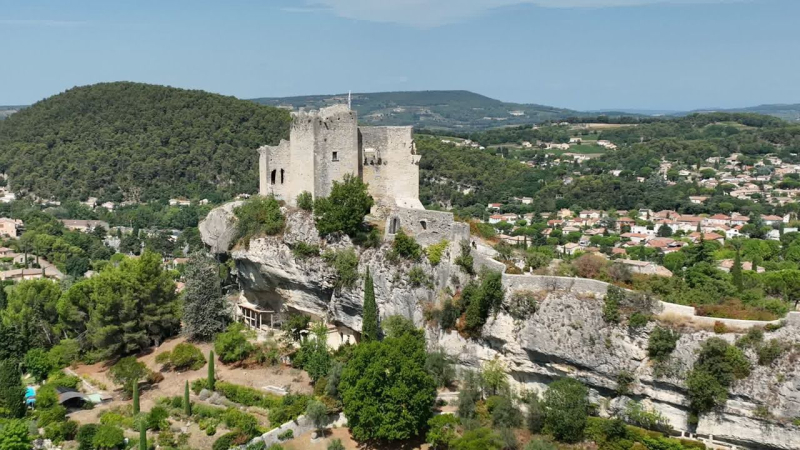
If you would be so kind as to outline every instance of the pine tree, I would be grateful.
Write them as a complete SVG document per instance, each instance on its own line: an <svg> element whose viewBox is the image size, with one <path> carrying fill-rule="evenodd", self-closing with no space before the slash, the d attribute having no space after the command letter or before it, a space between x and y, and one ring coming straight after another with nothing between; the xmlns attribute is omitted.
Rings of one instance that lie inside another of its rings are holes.
<svg viewBox="0 0 800 450"><path fill-rule="evenodd" d="M140 408L138 380L136 380L133 384L133 414L135 415L139 414L140 410Z"/></svg>
<svg viewBox="0 0 800 450"><path fill-rule="evenodd" d="M373 341L378 339L378 319L377 306L375 298L373 281L368 268L367 268L364 287L364 301L362 323L362 339L364 342Z"/></svg>
<svg viewBox="0 0 800 450"><path fill-rule="evenodd" d="M731 269L731 274L733 279L733 283L739 292L743 292L742 267L741 256L739 248L737 249L733 265Z"/></svg>
<svg viewBox="0 0 800 450"><path fill-rule="evenodd" d="M185 383L185 389L184 393L183 404L184 412L187 417L191 417L191 406L189 392L189 384L187 380Z"/></svg>
<svg viewBox="0 0 800 450"><path fill-rule="evenodd" d="M147 450L147 441L146 430L147 430L145 421L143 419L140 424L139 450Z"/></svg>
<svg viewBox="0 0 800 450"><path fill-rule="evenodd" d="M25 403L25 389L22 384L21 374L19 368L19 363L15 360L9 359L0 362L0 412L5 415L11 418L20 418L24 416L26 408Z"/></svg>
<svg viewBox="0 0 800 450"><path fill-rule="evenodd" d="M214 357L214 353L212 349L209 353L208 373L207 388L211 391L215 391L215 376Z"/></svg>
<svg viewBox="0 0 800 450"><path fill-rule="evenodd" d="M207 254L195 254L190 257L184 273L186 280L184 295L183 322L184 328L192 340L210 340L218 333L222 332L230 321L230 317L228 305L222 294L218 265L214 258Z"/></svg>

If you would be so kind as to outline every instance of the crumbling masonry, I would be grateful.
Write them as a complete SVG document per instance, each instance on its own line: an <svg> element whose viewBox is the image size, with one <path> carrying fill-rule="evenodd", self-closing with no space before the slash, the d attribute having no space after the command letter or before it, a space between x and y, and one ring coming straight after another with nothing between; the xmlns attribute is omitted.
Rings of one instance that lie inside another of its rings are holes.
<svg viewBox="0 0 800 450"><path fill-rule="evenodd" d="M391 236L401 228L415 235L423 244L436 242L442 239L454 240L468 237L463 226L454 222L451 214L425 210L419 199L419 163L421 156L417 154L412 134L412 127L358 127L356 112L345 105L336 105L316 111L294 112L289 141L283 140L276 146L262 146L259 150L260 196L272 195L290 205L296 205L297 196L305 190L315 198L328 196L334 181L342 181L347 173L357 176L367 183L375 204L372 214L387 221L387 235Z"/></svg>

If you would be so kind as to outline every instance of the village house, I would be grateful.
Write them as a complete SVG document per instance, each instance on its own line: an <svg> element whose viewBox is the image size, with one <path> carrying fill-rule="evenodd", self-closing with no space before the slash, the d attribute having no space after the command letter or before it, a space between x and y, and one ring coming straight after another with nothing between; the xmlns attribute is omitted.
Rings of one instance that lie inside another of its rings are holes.
<svg viewBox="0 0 800 450"><path fill-rule="evenodd" d="M0 218L0 236L11 238L15 238L19 236L24 227L23 221L17 219L5 218Z"/></svg>
<svg viewBox="0 0 800 450"><path fill-rule="evenodd" d="M653 262L625 259L618 259L617 261L623 264L630 269L632 273L636 274L660 276L665 277L672 277L673 275L671 271L664 267Z"/></svg>
<svg viewBox="0 0 800 450"><path fill-rule="evenodd" d="M94 231L98 227L108 230L110 229L109 225L106 221L92 220L78 220L64 219L59 221L70 231L90 232Z"/></svg>

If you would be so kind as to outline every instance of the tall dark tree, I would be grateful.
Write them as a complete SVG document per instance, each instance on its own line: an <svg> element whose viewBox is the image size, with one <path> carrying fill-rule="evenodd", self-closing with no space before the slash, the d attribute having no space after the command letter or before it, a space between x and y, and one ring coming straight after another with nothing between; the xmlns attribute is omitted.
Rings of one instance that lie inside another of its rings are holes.
<svg viewBox="0 0 800 450"><path fill-rule="evenodd" d="M18 360L11 359L7 359L0 362L0 414L10 418L20 418L24 416L26 407L24 402L25 390L22 383Z"/></svg>
<svg viewBox="0 0 800 450"><path fill-rule="evenodd" d="M196 253L191 256L186 266L184 274L186 282L184 294L183 324L187 333L191 339L204 340L210 340L218 333L223 331L230 320L230 316L227 303L222 294L219 272L219 267L215 260L207 253Z"/></svg>
<svg viewBox="0 0 800 450"><path fill-rule="evenodd" d="M368 269L367 270L364 285L364 301L362 321L362 340L365 342L377 340L379 328L377 306L375 297L373 280Z"/></svg>
<svg viewBox="0 0 800 450"><path fill-rule="evenodd" d="M731 272L733 285L736 287L739 292L742 292L744 288L743 286L742 271L741 251L737 249Z"/></svg>

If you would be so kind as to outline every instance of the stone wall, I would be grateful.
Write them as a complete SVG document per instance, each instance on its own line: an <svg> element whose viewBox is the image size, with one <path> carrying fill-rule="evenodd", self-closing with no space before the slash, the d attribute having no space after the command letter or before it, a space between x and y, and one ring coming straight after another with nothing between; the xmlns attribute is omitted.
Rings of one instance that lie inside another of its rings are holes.
<svg viewBox="0 0 800 450"><path fill-rule="evenodd" d="M290 177L294 176L291 164L291 150L289 141L281 140L278 146L264 146L258 149L259 155L259 194L263 196L274 195L277 199L292 203L295 199Z"/></svg>
<svg viewBox="0 0 800 450"><path fill-rule="evenodd" d="M445 239L451 242L459 242L463 239L469 239L469 228L468 224L456 222L453 217L452 213L408 208L393 208L386 222L386 238L391 239L402 228L404 232L415 237L418 243L424 246L435 244Z"/></svg>
<svg viewBox="0 0 800 450"><path fill-rule="evenodd" d="M360 131L364 158L363 175L365 182L369 183L371 193L379 205L386 207L397 206L420 209L424 209L419 201L419 162L420 156L416 154L412 133L412 127L362 127Z"/></svg>

